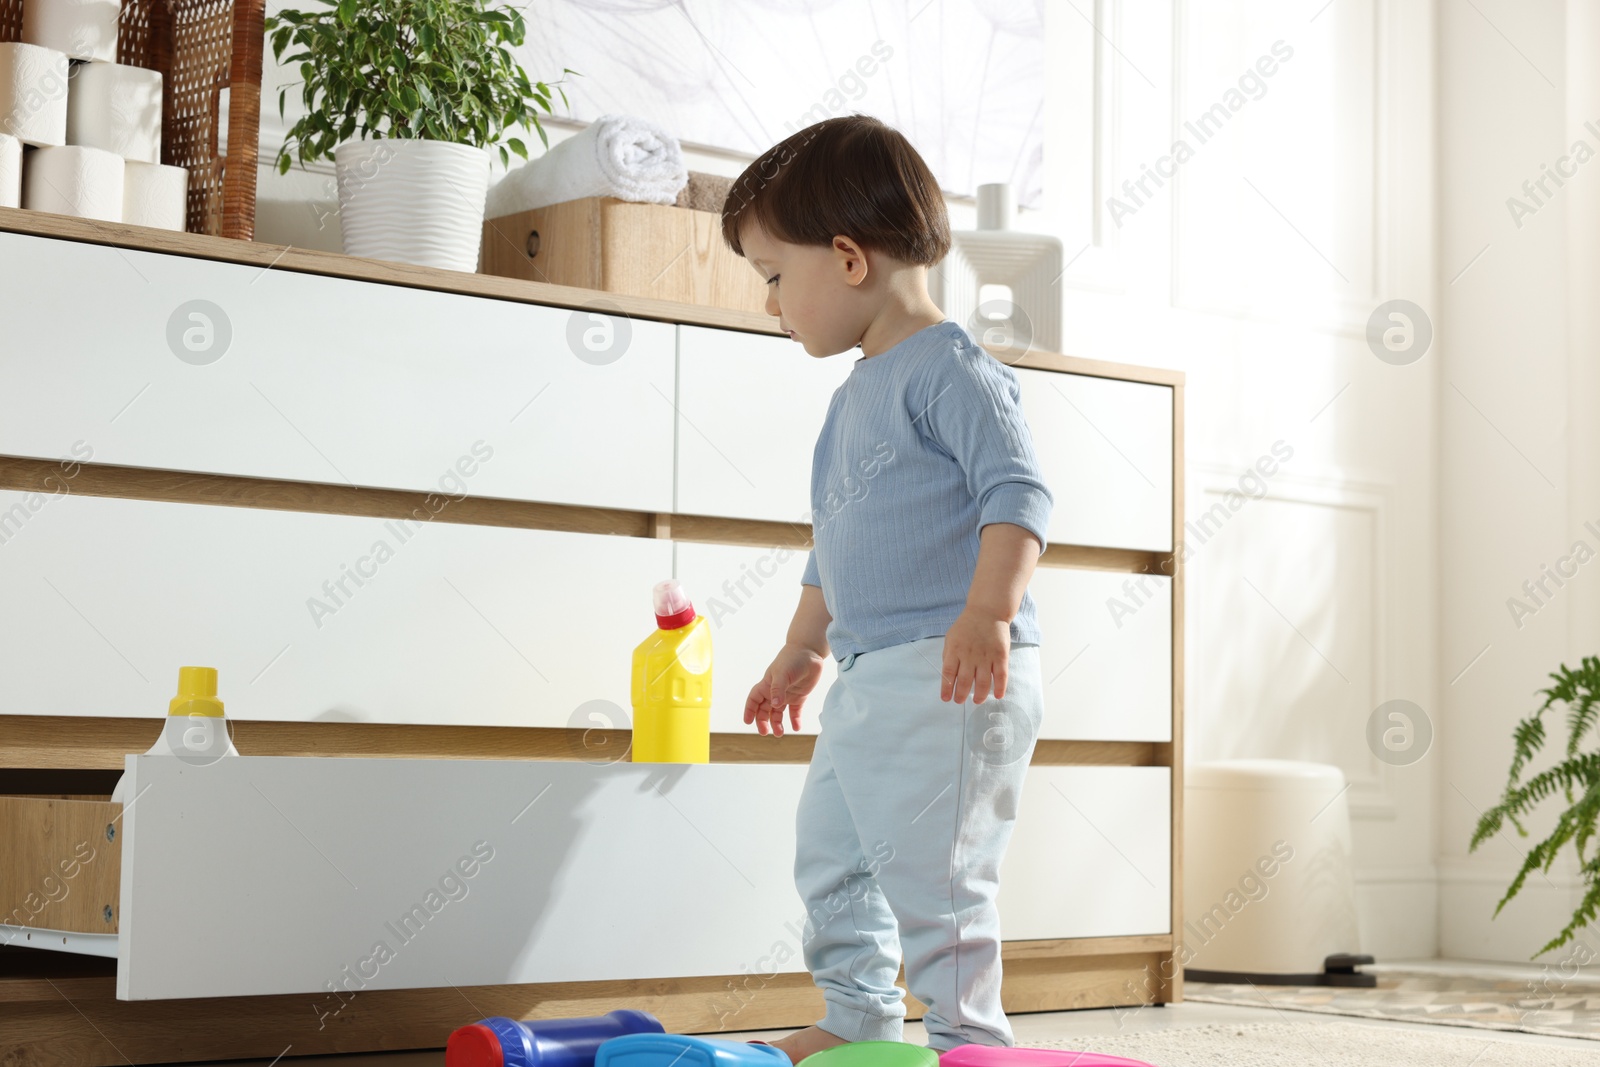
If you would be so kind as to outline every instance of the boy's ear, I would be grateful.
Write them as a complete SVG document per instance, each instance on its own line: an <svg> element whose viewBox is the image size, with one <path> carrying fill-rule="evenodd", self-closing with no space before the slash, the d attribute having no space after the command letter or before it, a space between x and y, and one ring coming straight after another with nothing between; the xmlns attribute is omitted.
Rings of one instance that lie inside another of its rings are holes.
<svg viewBox="0 0 1600 1067"><path fill-rule="evenodd" d="M837 264L842 270L846 284L858 286L865 280L869 273L870 267L865 251L856 241L845 235L835 235L831 247Z"/></svg>

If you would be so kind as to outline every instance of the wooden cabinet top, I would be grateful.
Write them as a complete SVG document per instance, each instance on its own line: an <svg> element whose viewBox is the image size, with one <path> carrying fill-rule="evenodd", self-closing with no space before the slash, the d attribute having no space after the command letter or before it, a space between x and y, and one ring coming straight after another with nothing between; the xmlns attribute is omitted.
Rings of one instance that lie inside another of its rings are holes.
<svg viewBox="0 0 1600 1067"><path fill-rule="evenodd" d="M65 216L18 208L0 207L0 232L78 242L333 277L558 307L595 309L646 320L690 324L781 336L774 318L765 315L558 285L350 256L345 254ZM1181 387L1185 374L1173 369L1133 366L1031 349L1019 358L1007 352L1003 357L1008 364L1093 376Z"/></svg>

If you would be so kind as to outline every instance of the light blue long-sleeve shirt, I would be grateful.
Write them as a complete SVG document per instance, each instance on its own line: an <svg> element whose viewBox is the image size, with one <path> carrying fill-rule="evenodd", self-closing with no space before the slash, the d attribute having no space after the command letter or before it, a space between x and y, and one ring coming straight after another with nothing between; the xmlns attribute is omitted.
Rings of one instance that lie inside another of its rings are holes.
<svg viewBox="0 0 1600 1067"><path fill-rule="evenodd" d="M820 587L832 619L825 634L836 659L945 633L965 607L979 552L981 526L996 522L1011 522L1033 532L1043 549L1053 498L1041 475L1030 432L1020 409L1017 373L984 350L960 323L949 319L922 329L873 357L860 357L833 395L813 456L811 495L814 544L801 583ZM1035 604L1026 590L1010 627L1012 642L1039 643Z"/></svg>

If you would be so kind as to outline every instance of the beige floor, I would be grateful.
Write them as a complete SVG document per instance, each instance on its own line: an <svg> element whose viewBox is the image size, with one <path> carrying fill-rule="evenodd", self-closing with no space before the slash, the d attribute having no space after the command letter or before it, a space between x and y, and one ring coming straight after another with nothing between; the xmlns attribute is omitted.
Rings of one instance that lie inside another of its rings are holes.
<svg viewBox="0 0 1600 1067"><path fill-rule="evenodd" d="M1449 1033L1486 1042L1503 1041L1600 1051L1600 1041L1454 1027L1443 1027L1296 1012L1186 1002L1164 1007L1014 1014L1009 1017L1018 1046L1046 1040L1067 1040L1076 1035L1102 1035L1237 1022L1279 1022L1312 1028L1337 1022L1394 1029ZM443 1059L442 1051L320 1056L305 1064L317 1067L441 1067ZM1422 961L1384 961L1389 966L1452 973L1468 972L1520 978L1532 968L1468 961ZM275 1062L281 1067L291 1067L292 1047L282 1060L236 1060L221 1064L189 1064L184 1067L264 1067ZM715 1035L734 1040L771 1039L788 1034L789 1030L734 1032ZM921 1045L927 1038L919 1021L905 1024L904 1040Z"/></svg>

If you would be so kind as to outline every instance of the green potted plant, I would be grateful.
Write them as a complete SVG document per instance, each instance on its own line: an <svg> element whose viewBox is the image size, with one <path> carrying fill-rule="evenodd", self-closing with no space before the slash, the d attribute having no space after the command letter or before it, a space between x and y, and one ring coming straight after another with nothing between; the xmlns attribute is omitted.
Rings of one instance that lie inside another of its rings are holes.
<svg viewBox="0 0 1600 1067"><path fill-rule="evenodd" d="M509 50L525 41L525 22L519 11L481 0L318 0L327 10L283 10L265 19L275 58L282 64L298 64L305 112L290 129L274 163L285 174L294 155L303 163L331 157L335 167L345 253L467 271L476 271L490 159L484 150L496 146L503 165L512 153L527 160L525 143L505 131L529 122L549 148L536 109L551 113L551 84L532 82ZM279 90L280 117L285 113L287 85Z"/></svg>
<svg viewBox="0 0 1600 1067"><path fill-rule="evenodd" d="M1560 790L1567 804L1548 835L1528 850L1521 867L1495 909L1495 916L1517 893L1534 870L1549 871L1563 845L1573 842L1586 890L1567 926L1533 956L1558 948L1572 939L1577 930L1593 922L1600 908L1600 849L1586 858L1586 847L1600 836L1596 823L1600 810L1600 747L1581 752L1584 741L1600 717L1600 657L1584 657L1577 671L1563 664L1549 675L1556 684L1539 691L1546 699L1529 717L1519 721L1513 732L1514 754L1502 800L1482 814L1469 845L1469 853L1498 832L1508 820L1523 837L1529 834L1521 822L1542 802ZM1523 781L1521 775L1541 749L1547 736L1543 717L1558 701L1566 706L1568 731L1564 755L1552 766Z"/></svg>

